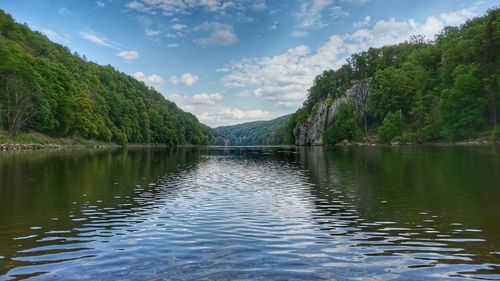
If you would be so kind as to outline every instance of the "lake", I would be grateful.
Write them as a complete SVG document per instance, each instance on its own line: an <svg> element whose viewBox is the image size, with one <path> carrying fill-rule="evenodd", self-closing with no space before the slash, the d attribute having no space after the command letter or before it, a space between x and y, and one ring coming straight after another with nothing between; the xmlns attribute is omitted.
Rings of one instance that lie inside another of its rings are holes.
<svg viewBox="0 0 500 281"><path fill-rule="evenodd" d="M383 146L334 148L313 147L185 148L146 148L12 152L0 152L0 280L23 279L42 280L449 280L500 279L500 147Z"/></svg>

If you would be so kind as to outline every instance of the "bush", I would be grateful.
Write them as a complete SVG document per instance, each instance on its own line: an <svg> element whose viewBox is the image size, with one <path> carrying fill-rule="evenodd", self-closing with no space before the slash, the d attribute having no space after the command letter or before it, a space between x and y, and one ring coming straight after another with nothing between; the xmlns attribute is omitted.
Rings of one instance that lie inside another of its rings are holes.
<svg viewBox="0 0 500 281"><path fill-rule="evenodd" d="M380 128L378 130L378 135L379 139L383 142L390 142L396 137L401 135L403 126L402 119L400 115L401 114L396 112L394 113L388 113L384 119L382 124Z"/></svg>
<svg viewBox="0 0 500 281"><path fill-rule="evenodd" d="M354 140L359 138L362 134L361 128L359 126L355 114L355 107L353 103L345 103L340 105L333 124L324 132L323 137L324 142L328 144L334 144L343 140Z"/></svg>
<svg viewBox="0 0 500 281"><path fill-rule="evenodd" d="M402 135L394 137L394 141L405 144L410 144L415 143L420 141L418 134L410 132L406 132L402 134Z"/></svg>

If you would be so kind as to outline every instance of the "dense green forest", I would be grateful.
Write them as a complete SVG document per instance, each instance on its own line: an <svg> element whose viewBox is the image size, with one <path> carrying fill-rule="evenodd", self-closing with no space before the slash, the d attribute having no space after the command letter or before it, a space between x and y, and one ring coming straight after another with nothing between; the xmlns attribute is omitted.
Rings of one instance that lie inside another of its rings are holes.
<svg viewBox="0 0 500 281"><path fill-rule="evenodd" d="M218 145L239 145L243 146L254 145L277 144L281 143L272 139L271 136L275 131L282 127L288 122L290 115L280 117L267 121L262 121L250 122L229 126L222 126L213 129L214 135L214 139L213 144Z"/></svg>
<svg viewBox="0 0 500 281"><path fill-rule="evenodd" d="M180 109L172 102L165 99L160 93L131 77L114 69L110 66L103 66L90 62L76 53L72 54L68 48L52 42L39 32L31 31L27 26L16 23L11 16L0 10L0 129L14 133L21 131L36 131L55 137L76 136L81 138L122 143L159 143L171 145L182 144L208 144L211 140L211 131L207 126L200 124L195 116Z"/></svg>
<svg viewBox="0 0 500 281"><path fill-rule="evenodd" d="M356 140L375 137L381 142L399 141L404 142L419 142L439 140L459 140L482 137L500 139L500 129L497 125L499 112L497 104L500 100L500 8L490 10L485 16L468 21L460 27L447 27L430 42L420 36L415 36L408 41L400 44L376 48L352 55L343 66L336 70L326 70L317 76L302 107L290 118L287 124L274 133L273 138L284 143L295 143L294 130L315 112L315 106L320 101L337 99L345 94L346 90L351 87L354 81L369 81L370 92L364 105L355 115L354 104L347 103L342 105L333 123L325 131L323 136L326 143L334 143L343 139Z"/></svg>

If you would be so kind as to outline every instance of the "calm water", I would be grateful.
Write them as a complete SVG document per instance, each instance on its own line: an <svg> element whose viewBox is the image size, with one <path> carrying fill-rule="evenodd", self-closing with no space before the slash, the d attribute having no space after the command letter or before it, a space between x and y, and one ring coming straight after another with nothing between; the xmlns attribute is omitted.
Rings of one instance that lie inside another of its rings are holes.
<svg viewBox="0 0 500 281"><path fill-rule="evenodd" d="M35 280L353 280L434 280L500 279L500 147L452 147L298 148L123 149L117 150L0 153L0 280L31 278Z"/></svg>

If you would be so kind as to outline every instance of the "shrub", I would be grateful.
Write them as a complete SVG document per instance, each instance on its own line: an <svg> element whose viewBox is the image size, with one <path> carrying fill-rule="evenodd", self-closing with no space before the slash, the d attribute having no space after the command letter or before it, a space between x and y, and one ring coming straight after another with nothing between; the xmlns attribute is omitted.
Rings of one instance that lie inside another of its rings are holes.
<svg viewBox="0 0 500 281"><path fill-rule="evenodd" d="M361 129L358 124L355 113L355 107L353 103L345 103L340 105L334 121L332 125L324 132L323 137L324 142L328 144L334 144L343 140L354 140L360 137L362 133Z"/></svg>
<svg viewBox="0 0 500 281"><path fill-rule="evenodd" d="M388 113L384 119L382 124L380 128L378 130L378 135L379 139L383 142L388 142L392 141L395 137L400 136L402 133L402 129L403 125L402 120L400 113L395 112L393 113Z"/></svg>
<svg viewBox="0 0 500 281"><path fill-rule="evenodd" d="M492 139L495 140L500 140L500 126L495 126L492 131Z"/></svg>

